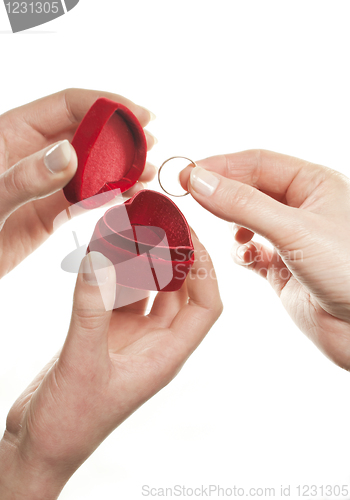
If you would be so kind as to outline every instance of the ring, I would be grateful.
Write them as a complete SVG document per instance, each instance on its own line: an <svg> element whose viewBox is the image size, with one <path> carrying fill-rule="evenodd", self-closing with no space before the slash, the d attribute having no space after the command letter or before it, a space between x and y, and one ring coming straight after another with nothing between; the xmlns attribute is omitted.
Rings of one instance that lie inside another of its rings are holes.
<svg viewBox="0 0 350 500"><path fill-rule="evenodd" d="M161 171L165 164L174 159L185 159L189 161L194 167L197 167L197 164L192 160L186 157L179 156L176 156L172 157L163 162L163 163L159 169L158 174L158 179L160 186L164 192L173 197L182 197L187 195L190 194L189 191L185 192L184 194L178 195L172 194L167 191L162 184L160 177Z"/></svg>

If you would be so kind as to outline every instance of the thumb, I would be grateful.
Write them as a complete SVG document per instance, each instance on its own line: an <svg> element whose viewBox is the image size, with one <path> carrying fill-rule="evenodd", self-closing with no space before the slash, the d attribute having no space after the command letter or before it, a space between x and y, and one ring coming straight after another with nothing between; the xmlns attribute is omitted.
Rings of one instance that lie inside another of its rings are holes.
<svg viewBox="0 0 350 500"><path fill-rule="evenodd" d="M18 208L24 204L32 200L45 197L63 188L75 174L77 167L77 157L74 148L67 140L63 140L32 155L23 159L10 168L0 176L0 192L1 204L0 219L5 219Z"/></svg>
<svg viewBox="0 0 350 500"><path fill-rule="evenodd" d="M303 227L299 210L281 203L250 185L239 182L209 171L201 167L192 168L188 183L188 189L193 197L206 209L220 218L247 228L265 237L278 247L283 247L290 242L290 235L295 235L301 231Z"/></svg>
<svg viewBox="0 0 350 500"><path fill-rule="evenodd" d="M91 252L83 258L80 268L74 294L72 316L69 331L60 358L60 363L72 367L84 374L88 368L92 373L99 373L101 366L106 367L109 359L108 346L108 331L116 294L116 277L113 265L104 255L98 252Z"/></svg>

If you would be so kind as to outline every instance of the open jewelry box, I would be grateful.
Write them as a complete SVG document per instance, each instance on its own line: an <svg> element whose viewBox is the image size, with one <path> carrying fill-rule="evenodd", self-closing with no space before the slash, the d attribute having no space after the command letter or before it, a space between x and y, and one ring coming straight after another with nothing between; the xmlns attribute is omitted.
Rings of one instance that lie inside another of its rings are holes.
<svg viewBox="0 0 350 500"><path fill-rule="evenodd" d="M115 266L118 285L142 290L175 291L181 287L194 261L194 250L189 226L184 216L172 200L159 192L143 189L122 204L111 207L96 224L87 252L98 251L105 255ZM79 125L72 142L78 157L78 166L76 174L63 190L66 198L71 204L82 203L85 209L93 209L130 189L140 177L146 164L147 146L144 131L134 114L125 106L105 98L100 98L92 106Z"/></svg>

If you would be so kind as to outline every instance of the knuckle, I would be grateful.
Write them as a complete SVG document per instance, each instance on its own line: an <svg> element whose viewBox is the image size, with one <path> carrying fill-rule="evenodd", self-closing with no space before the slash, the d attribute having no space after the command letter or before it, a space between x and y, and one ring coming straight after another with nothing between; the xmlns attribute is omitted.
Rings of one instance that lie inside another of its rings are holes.
<svg viewBox="0 0 350 500"><path fill-rule="evenodd" d="M238 187L234 186L233 187L223 191L220 195L221 202L227 211L227 207L231 213L239 211L243 211L253 202L256 195L256 191L254 187L246 184L240 184Z"/></svg>
<svg viewBox="0 0 350 500"><path fill-rule="evenodd" d="M79 308L73 305L73 314L75 318L81 329L85 331L92 332L99 328L103 322L104 317L101 311L94 311L90 309L84 308Z"/></svg>
<svg viewBox="0 0 350 500"><path fill-rule="evenodd" d="M61 91L61 93L64 99L69 102L69 101L77 90L78 89L76 89L72 87L69 87Z"/></svg>
<svg viewBox="0 0 350 500"><path fill-rule="evenodd" d="M67 88L62 91L62 92L66 94L70 94L75 91L77 90L73 87L67 87Z"/></svg>
<svg viewBox="0 0 350 500"><path fill-rule="evenodd" d="M18 195L26 190L25 180L21 174L21 165L18 163L12 167L4 174L3 179L3 188L6 194L11 198L18 197Z"/></svg>
<svg viewBox="0 0 350 500"><path fill-rule="evenodd" d="M37 197L37 189L33 172L28 162L24 161L20 162L13 167L11 176L12 178L10 182L12 186L13 191L18 193L20 195L25 193L27 198L31 198L33 199Z"/></svg>
<svg viewBox="0 0 350 500"><path fill-rule="evenodd" d="M67 115L72 124L77 122L77 119L73 112L71 104L73 102L76 95L79 90L80 89L72 88L65 88L67 89L63 90L61 94L62 94L63 104Z"/></svg>
<svg viewBox="0 0 350 500"><path fill-rule="evenodd" d="M190 277L193 279L202 280L207 279L208 275L208 272L206 268L204 267L197 266L193 266L190 270Z"/></svg>
<svg viewBox="0 0 350 500"><path fill-rule="evenodd" d="M260 171L265 162L267 157L270 152L268 150L260 148L253 148L255 149L248 150L247 153L249 154L248 159L254 170L259 171Z"/></svg>
<svg viewBox="0 0 350 500"><path fill-rule="evenodd" d="M330 169L329 174L329 179L338 187L349 189L350 187L350 181L348 177L347 177L343 174L337 171Z"/></svg>
<svg viewBox="0 0 350 500"><path fill-rule="evenodd" d="M321 193L326 192L333 196L339 196L339 192L346 191L344 192L349 193L350 185L350 179L340 172L325 166L308 163L303 167L309 176L309 183L312 187L312 191Z"/></svg>
<svg viewBox="0 0 350 500"><path fill-rule="evenodd" d="M262 166L265 161L264 157L268 151L261 149L252 149L246 151L237 159L236 154L223 155L224 161L226 165L226 177L242 181L242 182L249 181L254 185L256 185L259 179L262 170Z"/></svg>
<svg viewBox="0 0 350 500"><path fill-rule="evenodd" d="M223 311L224 307L223 303L221 299L222 298L219 298L214 308L214 311L216 315L216 318L219 318L221 315Z"/></svg>

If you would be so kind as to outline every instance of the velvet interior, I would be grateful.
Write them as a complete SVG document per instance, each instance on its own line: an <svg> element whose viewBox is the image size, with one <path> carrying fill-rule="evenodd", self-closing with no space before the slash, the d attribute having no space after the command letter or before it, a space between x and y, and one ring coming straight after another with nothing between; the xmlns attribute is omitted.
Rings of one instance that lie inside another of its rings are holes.
<svg viewBox="0 0 350 500"><path fill-rule="evenodd" d="M88 250L102 252L116 267L117 282L122 285L140 289L164 291L174 291L180 288L188 273L194 261L193 247L189 227L185 218L176 205L167 197L155 191L145 190L139 192L122 205L115 206L108 210L96 225ZM126 208L128 219L123 212ZM130 222L131 228L125 229Z"/></svg>
<svg viewBox="0 0 350 500"><path fill-rule="evenodd" d="M143 244L143 243L147 245L154 246L161 244L164 239L166 235L165 231L161 228L152 226L147 227L143 225L133 224L132 231L128 230L120 233L123 237L129 239L134 238L139 244Z"/></svg>
<svg viewBox="0 0 350 500"><path fill-rule="evenodd" d="M142 232L138 232L139 236L138 241L148 244L159 244L159 239L163 237L160 233L156 236L157 231L156 228L161 228L165 231L169 247L173 248L182 247L192 247L189 229L187 222L183 215L175 204L167 197L157 192L149 190L144 190L139 192L130 200L124 204L127 210L130 221L133 226L152 226L156 229L148 232L144 232L143 236L149 238L149 241L140 241L140 234L142 237ZM112 209L105 214L105 221L107 226L114 232L118 232L118 221ZM123 236L127 238L131 234L124 231Z"/></svg>
<svg viewBox="0 0 350 500"><path fill-rule="evenodd" d="M124 105L102 98L96 101L85 116L77 130L73 139L72 144L78 155L78 168L76 174L63 190L68 202L75 203L87 199L97 194L116 189L124 192L136 183L143 171L146 162L147 146L145 135L143 129L135 116Z"/></svg>
<svg viewBox="0 0 350 500"><path fill-rule="evenodd" d="M127 287L150 290L174 291L180 288L194 262L193 247L189 227L185 218L176 205L167 197L155 191L143 190L122 205L113 207L98 221L87 251L99 251L112 261L116 268L117 282ZM78 168L76 174L64 189L65 198L71 203L81 202L87 209L102 205L113 196L112 190L119 189L122 193L129 189L137 182L145 167L147 151L146 138L143 129L137 119L127 107L104 98L96 101L85 116L77 130L72 142L78 157ZM101 202L94 195L105 193Z"/></svg>
<svg viewBox="0 0 350 500"><path fill-rule="evenodd" d="M86 162L84 175L81 189L83 199L89 198L100 191L106 183L106 180L115 181L126 176L133 164L135 153L135 140L131 131L126 121L116 111L105 125L96 141Z"/></svg>

